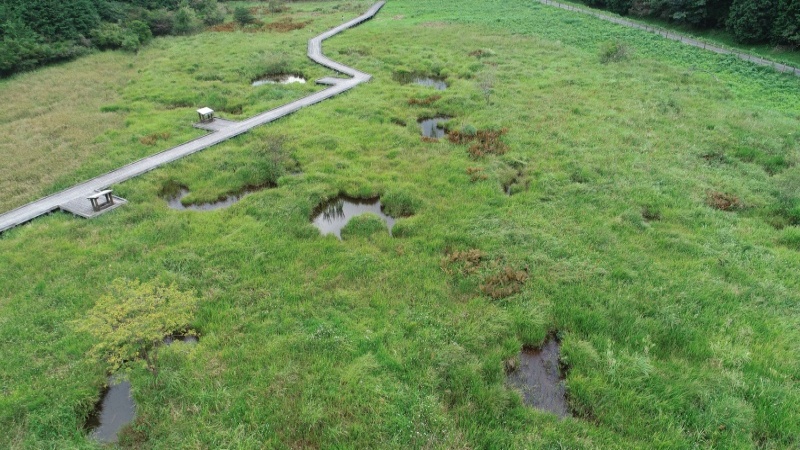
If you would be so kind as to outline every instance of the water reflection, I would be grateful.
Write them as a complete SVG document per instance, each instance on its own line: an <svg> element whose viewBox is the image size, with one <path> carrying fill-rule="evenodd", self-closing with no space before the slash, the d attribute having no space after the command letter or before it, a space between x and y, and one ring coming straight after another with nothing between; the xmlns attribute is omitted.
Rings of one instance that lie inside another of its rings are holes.
<svg viewBox="0 0 800 450"><path fill-rule="evenodd" d="M352 218L365 213L372 213L377 215L382 218L387 225L390 235L395 219L387 215L383 212L379 197L364 199L341 195L317 207L312 215L312 224L319 229L323 235L333 234L341 240L341 231Z"/></svg>

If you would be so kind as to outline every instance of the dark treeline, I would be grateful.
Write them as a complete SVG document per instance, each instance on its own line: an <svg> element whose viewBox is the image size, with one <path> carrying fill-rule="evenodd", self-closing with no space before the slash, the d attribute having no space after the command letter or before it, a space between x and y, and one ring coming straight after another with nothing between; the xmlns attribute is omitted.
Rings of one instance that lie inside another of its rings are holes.
<svg viewBox="0 0 800 450"><path fill-rule="evenodd" d="M0 0L0 76L6 76L15 72L29 69L52 62L70 59L97 49L107 49L120 48L134 51L149 41L153 36L175 34L187 34L197 30L204 25L220 24L225 18L225 10L214 0Z"/></svg>
<svg viewBox="0 0 800 450"><path fill-rule="evenodd" d="M738 43L755 44L767 43L795 48L800 46L800 0L582 0L585 4L595 7L605 8L622 15L659 18L701 29L727 29Z"/></svg>

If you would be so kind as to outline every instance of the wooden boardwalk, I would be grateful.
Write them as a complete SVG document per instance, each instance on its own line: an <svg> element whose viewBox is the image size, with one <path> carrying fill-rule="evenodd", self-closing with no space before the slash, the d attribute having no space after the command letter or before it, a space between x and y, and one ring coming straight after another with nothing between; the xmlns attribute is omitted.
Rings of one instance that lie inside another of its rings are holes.
<svg viewBox="0 0 800 450"><path fill-rule="evenodd" d="M663 28L651 26L602 13L595 10L585 8L581 8L551 0L537 0L543 4L566 10L589 15L597 18L603 20L627 27L634 28L657 34L668 39L676 41L699 48L705 49L720 54L729 54L758 65L770 67L777 71L794 75L800 77L800 68L780 63L763 58L744 52L729 49L697 40L682 34L669 31Z"/></svg>
<svg viewBox="0 0 800 450"><path fill-rule="evenodd" d="M257 126L265 124L332 97L370 80L371 76L329 59L322 54L322 41L371 18L383 7L385 1L376 2L365 14L311 39L308 45L308 56L317 63L351 77L346 79L329 77L323 79L330 87L285 105L238 122L229 122L220 127L219 130L170 149L142 159L62 191L35 201L0 215L0 232L4 231L61 208L61 206L85 198L95 192L125 181L244 133Z"/></svg>

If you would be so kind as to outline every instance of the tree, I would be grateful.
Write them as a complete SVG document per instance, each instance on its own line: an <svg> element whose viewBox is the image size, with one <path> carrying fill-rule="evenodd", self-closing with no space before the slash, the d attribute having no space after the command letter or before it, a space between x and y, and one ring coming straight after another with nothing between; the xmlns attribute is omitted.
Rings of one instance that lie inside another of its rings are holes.
<svg viewBox="0 0 800 450"><path fill-rule="evenodd" d="M778 5L777 16L773 27L772 42L776 44L788 45L794 47L800 46L800 0L780 0Z"/></svg>
<svg viewBox="0 0 800 450"><path fill-rule="evenodd" d="M727 23L728 28L737 42L744 43L756 43L767 42L772 36L772 28L777 16L777 0L734 0L730 12Z"/></svg>
<svg viewBox="0 0 800 450"><path fill-rule="evenodd" d="M194 11L187 7L182 7L174 14L174 25L173 32L177 34L188 34L194 31L198 28L198 20Z"/></svg>
<svg viewBox="0 0 800 450"><path fill-rule="evenodd" d="M248 8L244 7L237 7L234 11L234 17L237 22L242 26L253 23L255 22L255 18L249 10Z"/></svg>
<svg viewBox="0 0 800 450"><path fill-rule="evenodd" d="M49 41L66 40L76 39L80 36L88 36L92 30L100 24L100 17L94 3L90 0L73 0L69 2L58 0L29 0L20 7L20 13L22 18L29 27Z"/></svg>

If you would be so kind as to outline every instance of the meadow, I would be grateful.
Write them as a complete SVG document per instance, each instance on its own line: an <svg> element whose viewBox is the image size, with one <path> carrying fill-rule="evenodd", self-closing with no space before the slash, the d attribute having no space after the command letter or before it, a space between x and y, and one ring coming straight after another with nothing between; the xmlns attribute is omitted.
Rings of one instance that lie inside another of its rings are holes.
<svg viewBox="0 0 800 450"><path fill-rule="evenodd" d="M797 275L800 264L800 79L653 36L531 2L491 0L389 1L376 18L325 42L325 55L374 76L368 84L113 188L131 203L89 222L57 212L0 235L0 448L103 448L82 427L111 369L121 364L98 355L92 320L110 302L114 278L170 287L193 298L190 319L176 325L199 333L197 345L141 346L147 357L125 359L118 372L130 379L138 417L120 436L121 448L793 448L800 445L800 294ZM331 74L305 59L307 39L368 9L370 1L295 2L278 15L257 9L263 22L309 22L297 30L239 29L157 39L136 54L105 52L1 81L3 155L14 164L0 173L1 211L201 134L190 126L196 107L211 105L227 118L241 119L319 89L312 84L249 86L259 75L280 71L302 74L310 80ZM538 347L550 334L560 338L571 417L564 419L524 406L520 394L508 385L504 368L524 346ZM309 219L316 205L341 193L359 197L380 196L397 222L391 235L363 217L344 230L343 240L320 235ZM205 202L268 181L278 186L248 195L229 208L206 212L170 210L162 195L177 184L192 190L186 201ZM417 119L448 116L447 128L464 142L422 140ZM402 81L411 73L439 77L449 84L444 92ZM502 278L509 271L526 274L515 281ZM478 146L471 136L495 136Z"/></svg>

